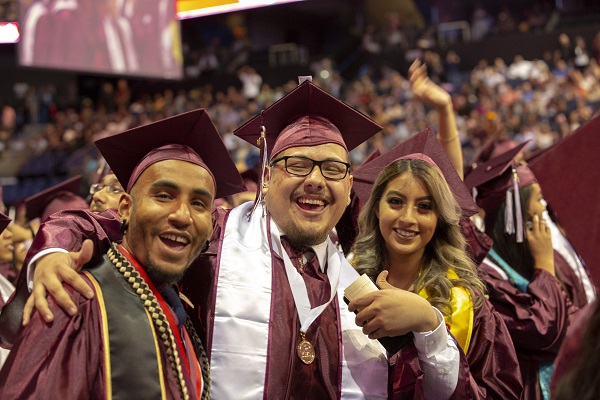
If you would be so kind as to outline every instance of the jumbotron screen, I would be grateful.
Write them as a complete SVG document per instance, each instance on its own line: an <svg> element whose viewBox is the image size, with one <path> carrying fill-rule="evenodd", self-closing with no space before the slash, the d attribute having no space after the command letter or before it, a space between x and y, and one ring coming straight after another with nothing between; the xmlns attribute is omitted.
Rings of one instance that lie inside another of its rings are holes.
<svg viewBox="0 0 600 400"><path fill-rule="evenodd" d="M63 0L59 1L35 0L19 0L19 17L21 38L17 48L19 64L25 66L77 71L169 79L180 79L183 75L183 63L181 49L180 23L175 16L175 0Z"/></svg>
<svg viewBox="0 0 600 400"><path fill-rule="evenodd" d="M177 0L177 19L185 19L230 12L267 6L302 1L304 0Z"/></svg>

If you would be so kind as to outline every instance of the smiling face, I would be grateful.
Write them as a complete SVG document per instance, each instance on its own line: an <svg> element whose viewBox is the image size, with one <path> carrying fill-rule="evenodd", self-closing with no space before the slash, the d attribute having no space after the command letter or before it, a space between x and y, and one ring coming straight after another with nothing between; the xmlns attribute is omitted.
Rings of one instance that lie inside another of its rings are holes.
<svg viewBox="0 0 600 400"><path fill-rule="evenodd" d="M122 197L119 206L119 217L129 223L123 242L124 246L146 270L153 281L157 283L173 283L179 280L189 265L199 254L212 232L212 223L211 210L215 192L214 181L206 169L194 164L177 160L164 160L151 165L140 176L129 194Z"/></svg>
<svg viewBox="0 0 600 400"><path fill-rule="evenodd" d="M92 200L90 204L90 211L96 213L101 212L109 208L117 208L119 203L120 198L124 191L115 174L107 174L101 181L92 196Z"/></svg>
<svg viewBox="0 0 600 400"><path fill-rule="evenodd" d="M426 246L434 235L438 221L438 217L435 211L433 197L422 182L416 178L408 171L392 180L386 185L376 211L379 222L379 228L384 241L390 262L407 257L422 259Z"/></svg>
<svg viewBox="0 0 600 400"><path fill-rule="evenodd" d="M296 246L319 244L326 240L329 234L341 217L350 200L350 191L352 183L352 178L350 174L338 181L325 179L316 165L308 176L300 177L289 174L285 169L285 163L281 160L269 168L270 177L264 190L266 205L275 223L287 236L290 242ZM294 147L285 150L276 155L273 160L286 156L302 156L316 161L329 160L348 162L348 155L345 149L337 144L329 143L316 146Z"/></svg>

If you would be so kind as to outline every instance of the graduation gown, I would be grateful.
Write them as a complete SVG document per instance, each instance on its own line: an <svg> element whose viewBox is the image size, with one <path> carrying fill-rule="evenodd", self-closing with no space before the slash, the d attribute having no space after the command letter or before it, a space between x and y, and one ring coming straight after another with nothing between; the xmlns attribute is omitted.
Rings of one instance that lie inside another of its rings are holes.
<svg viewBox="0 0 600 400"><path fill-rule="evenodd" d="M480 309L474 310L473 327L466 356L460 345L460 359L458 381L456 389L451 398L456 400L463 399L520 399L523 390L523 386L518 366L517 356L508 331L502 319L486 299ZM419 363L417 349L412 341L395 356L391 358L389 381L391 399L423 399L423 373Z"/></svg>
<svg viewBox="0 0 600 400"><path fill-rule="evenodd" d="M548 363L553 361L557 354L566 333L569 322L569 310L571 303L559 280L546 271L537 269L527 287L526 291L522 292L510 281L491 265L486 258L479 268L480 277L486 282L490 302L502 317L510 333L517 353L524 386L523 399L543 399L539 379L539 368L540 362Z"/></svg>
<svg viewBox="0 0 600 400"><path fill-rule="evenodd" d="M383 348L375 341L375 347L354 323L354 316L336 296L306 331L306 339L312 343L316 353L314 362L307 365L300 360L297 354L296 347L300 341L300 321L282 258L273 249L273 244L262 241L260 245L271 249L271 259L266 261L271 265L265 268L265 260L253 258L254 265L238 258L239 273L266 274L271 291L264 296L250 288L245 300L253 302L256 311L253 316L248 310L240 311L234 303L224 304L227 314L219 314L220 290L231 290L240 293L245 286L236 280L236 271L232 271L230 276L222 271L226 254L231 257L230 247L223 251L228 235L238 234L236 228L230 233L231 226L246 218L240 210L249 207L248 203L230 211L217 210L215 228L210 246L190 268L182 281L182 292L189 296L192 303L198 306L197 313L199 325L196 329L204 332L210 354L214 393L221 390L231 393L231 389L219 389L218 385L225 385L215 375L220 368L235 375L241 380L248 379L244 369L229 363L224 355L239 339L230 338L222 339L236 326L263 324L262 312L270 313L267 323L268 329L257 329L262 334L252 334L250 340L266 334L266 362L264 366L264 377L260 374L253 379L257 394L245 393L238 398L264 398L268 399L297 398L332 399L345 398L385 398L387 362ZM317 267L313 270L305 272L302 276L312 304L323 304L331 293L328 274ZM245 344L240 344L242 361L262 366L262 355L258 348L255 355ZM352 374L358 386L348 392L348 373ZM349 331L345 325L350 319L353 326L351 343L345 341ZM359 276L347 262L341 267L350 269L353 279ZM233 238L233 245L246 246L248 242L239 242ZM260 216L262 211L259 207L252 218ZM353 365L356 355L361 362ZM321 298L310 298L315 294L321 294ZM381 381L381 389L377 388L376 381ZM225 326L231 318L236 321ZM248 239L247 230L242 238ZM265 381L256 382L257 378Z"/></svg>
<svg viewBox="0 0 600 400"><path fill-rule="evenodd" d="M296 354L296 347L299 342L300 325L291 292L281 259L273 254L271 310L268 356L264 385L264 398L274 399L287 398L302 398L337 399L342 388L342 381L348 378L342 370L350 367L354 368L351 378L363 382L367 387L371 381L383 381L383 393L385 398L386 367L387 363L382 347L375 352L370 340L354 324L355 332L350 345L345 346L340 339L343 321L354 320L354 315L348 311L342 317L340 308L346 306L335 298L305 333L316 350L315 362L308 365L302 363ZM75 210L56 214L49 218L34 241L30 254L54 247L77 251L86 238L94 240L94 259L107 249L111 241L120 241L119 222L115 210L108 210L97 215L85 210ZM213 339L215 298L217 294L216 283L221 254L219 250L222 243L222 229L229 215L224 210L216 209L214 217L216 221L210 248L191 265L181 283L181 292L189 298L192 308L188 311L202 340L210 360ZM338 360L363 353L365 362L353 365L345 361L343 367ZM329 285L327 275L317 271L312 279L316 285ZM5 344L10 343L10 330L5 329L5 321L0 321L2 339ZM370 391L359 383L359 389L347 398L365 398L361 390ZM231 382L213 380L213 390L218 390L218 385L230 385ZM252 324L251 317L246 317L239 320ZM235 341L245 340L231 332ZM238 362L253 362L242 358ZM247 396L252 397L252 393L242 392ZM249 297L249 302L256 300Z"/></svg>
<svg viewBox="0 0 600 400"><path fill-rule="evenodd" d="M64 287L80 310L75 316L68 315L49 297L49 305L55 317L53 322L47 325L37 312L21 333L0 373L0 399L45 398L76 399L135 398L160 398L161 389L165 399L181 399L177 381L167 355L167 349L160 338L160 334L145 314L143 302L106 257L100 267L94 267L83 276L95 293L95 298L88 300L68 286ZM184 371L198 362L191 347L179 342L180 354ZM113 293L109 287L125 296L114 302L113 313L125 315L116 320L120 325L113 325L109 296ZM165 306L161 296L153 289L155 295L163 305L164 313L172 313L171 309ZM185 329L179 329L171 323L172 328L182 335L180 340L187 340ZM197 398L189 379L187 383L191 399ZM96 277L100 268L104 268L102 278L106 283Z"/></svg>

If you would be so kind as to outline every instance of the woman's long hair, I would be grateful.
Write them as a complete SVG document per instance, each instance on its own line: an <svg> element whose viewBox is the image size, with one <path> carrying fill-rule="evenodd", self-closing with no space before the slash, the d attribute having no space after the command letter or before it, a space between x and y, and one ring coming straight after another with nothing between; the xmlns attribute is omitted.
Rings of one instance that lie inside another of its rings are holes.
<svg viewBox="0 0 600 400"><path fill-rule="evenodd" d="M505 220L504 218L506 206L505 200L497 206L486 213L485 222L486 234L492 238L493 242L493 247L497 254L510 266L521 275L528 280L532 278L534 271L534 262L527 239L524 236L523 243L517 243L515 233L509 234L505 232ZM520 189L520 193L522 221L526 221L529 219L527 210L532 194L532 186L528 185ZM514 224L518 222L513 214Z"/></svg>
<svg viewBox="0 0 600 400"><path fill-rule="evenodd" d="M418 293L425 287L428 297L428 301L446 316L450 316L452 312L450 300L452 287L461 286L468 291L476 309L482 305L485 286L477 275L476 267L466 251L466 242L459 225L461 211L444 177L436 167L423 160L407 159L397 161L391 164L380 173L374 184L370 198L361 211L359 218L359 231L353 252L354 256L353 263L359 273L365 273L373 279L388 266L386 245L379 228L379 220L376 212L389 182L406 173L423 183L433 198L433 209L438 217L438 223L433 237L426 246L421 266L421 271L414 284L414 292ZM447 273L450 268L459 276L456 280L448 280Z"/></svg>

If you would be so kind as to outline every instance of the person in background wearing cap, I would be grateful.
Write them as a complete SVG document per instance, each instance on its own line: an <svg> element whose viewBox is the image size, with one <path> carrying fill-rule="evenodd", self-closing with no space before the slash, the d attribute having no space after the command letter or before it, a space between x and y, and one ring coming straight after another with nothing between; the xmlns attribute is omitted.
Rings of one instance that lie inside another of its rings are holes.
<svg viewBox="0 0 600 400"><path fill-rule="evenodd" d="M393 396L398 399L425 398L486 398L519 399L523 390L516 353L506 326L485 297L485 284L478 278L476 266L465 251L465 241L458 221L477 212L477 207L431 129L426 129L354 171L355 189L364 206L359 216L359 233L353 251L355 258L351 261L359 273L368 275L382 290L370 293L351 302L348 308L359 311L356 318L364 333L374 338L401 335L411 331L415 337L411 344L400 351L392 366ZM447 326L461 349L460 358L447 357L447 352L435 353L433 343L446 343ZM436 374L437 369L447 371L440 383ZM502 354L502 360L497 360L498 354Z"/></svg>
<svg viewBox="0 0 600 400"><path fill-rule="evenodd" d="M127 193L122 195L118 207L118 219L123 236L121 244L112 243L104 257L98 258L98 248L106 248L101 241L95 249L86 241L73 263L87 264L85 272L80 277L92 292L84 296L67 287L68 294L81 311L75 317L61 310L54 300L49 301L54 321L48 325L41 315L34 314L14 345L5 369L0 372L0 397L4 399L57 397L71 399L120 397L131 399L165 398L169 399L210 397L208 363L200 341L194 339L194 331L174 286L205 246L212 232L212 201L217 196L227 196L243 189L243 183L214 126L203 109L170 118L97 141L96 145L121 182L127 182ZM70 211L53 216L50 221L56 221L72 212L87 216L92 220L103 217L88 211ZM81 239L86 232L71 231ZM105 218L116 210L105 210Z"/></svg>
<svg viewBox="0 0 600 400"><path fill-rule="evenodd" d="M253 167L241 172L241 175L244 180L247 190L243 192L231 196L231 203L233 207L235 207L249 201L255 202L256 198L258 187L259 176L261 172L257 167Z"/></svg>
<svg viewBox="0 0 600 400"><path fill-rule="evenodd" d="M181 284L181 290L189 299L197 316L196 327L204 341L211 362L212 396L219 399L292 398L336 399L351 396L358 398L387 398L387 365L386 353L379 343L363 335L343 301L343 289L359 276L329 239L329 234L349 202L352 177L349 172L349 151L380 130L380 126L307 81L237 130L236 135L256 145L259 137L266 166L259 185L260 194L255 203L246 203L229 211L217 208L214 215L215 227L209 247L188 270ZM46 287L61 303L60 280L71 279L61 272L55 272L51 283L36 284L33 290L39 311L46 316L45 299ZM37 248L59 247L55 234ZM112 220L102 232L115 232ZM45 275L38 264L35 273L37 277ZM63 305L68 310L72 305L66 300ZM77 251L79 244L67 248Z"/></svg>
<svg viewBox="0 0 600 400"><path fill-rule="evenodd" d="M79 175L68 179L29 197L25 199L26 211L26 216L34 230L34 236L40 223L44 223L53 213L69 209L88 209L88 203L79 195L81 187L81 177Z"/></svg>
<svg viewBox="0 0 600 400"><path fill-rule="evenodd" d="M0 212L0 262L5 261L8 257L8 253L10 249L12 241L9 234L9 237L4 236L7 227L11 221L7 216ZM2 275L0 275L0 314L5 303L13 292L14 288L13 284L6 278ZM0 347L0 370L9 354L9 350Z"/></svg>
<svg viewBox="0 0 600 400"><path fill-rule="evenodd" d="M109 208L117 208L121 195L125 191L119 182L116 175L111 171L110 171L105 175L96 183L91 185L89 192L91 196L90 206L89 207L90 211L96 213L101 212Z"/></svg>
<svg viewBox="0 0 600 400"><path fill-rule="evenodd" d="M526 142L513 149L477 166L465 179L466 186L477 188L477 204L485 210L485 233L493 239L493 247L479 268L480 276L486 282L490 301L502 316L511 334L517 353L524 386L523 399L550 399L549 386L553 368L553 362L564 338L569 324L569 315L578 310L569 297L576 278L571 268L555 259L550 232L542 218L545 208L541 190L531 170L526 165L518 164L513 159L526 146Z"/></svg>
<svg viewBox="0 0 600 400"><path fill-rule="evenodd" d="M550 214L549 210L544 210L541 217L543 221L550 230L556 262L562 265L567 265L574 271L567 274L573 276L571 293L574 304L580 308L593 301L596 297L595 288L590 277L590 273L579 254L575 249L565 234L564 231ZM498 133L490 138L473 158L467 172L468 175L478 165L516 148L521 145L511 140L501 140ZM528 165L535 159L543 155L549 149L544 149L524 157L524 151L520 151L515 155L514 160L516 164L521 164ZM481 230L485 230L483 219L486 211L482 208L480 213L482 217L477 225Z"/></svg>

